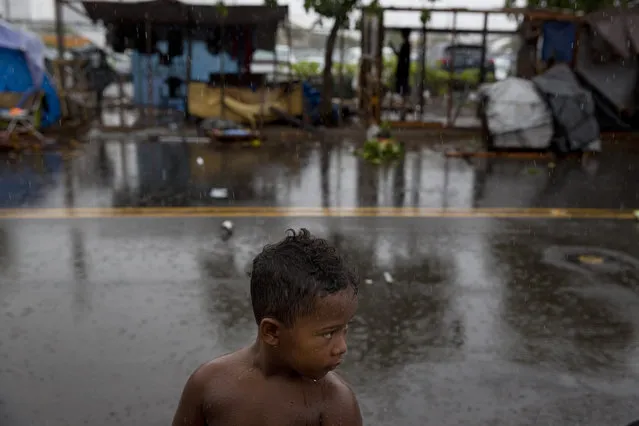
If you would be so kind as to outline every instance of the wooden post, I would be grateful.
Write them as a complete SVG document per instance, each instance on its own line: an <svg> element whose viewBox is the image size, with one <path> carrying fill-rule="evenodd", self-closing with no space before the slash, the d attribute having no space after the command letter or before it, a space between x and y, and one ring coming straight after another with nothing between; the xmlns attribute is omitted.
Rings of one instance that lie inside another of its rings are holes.
<svg viewBox="0 0 639 426"><path fill-rule="evenodd" d="M153 57L152 53L153 47L152 28L151 21L147 19L145 25L146 48L147 68L147 111L151 116L153 109L153 99L154 95L153 80L153 62L152 64Z"/></svg>
<svg viewBox="0 0 639 426"><path fill-rule="evenodd" d="M419 111L420 120L418 121L423 121L425 104L424 96L426 75L426 24L423 22L421 32L422 30L421 45L421 61L420 74L419 95L419 99L420 113Z"/></svg>
<svg viewBox="0 0 639 426"><path fill-rule="evenodd" d="M273 81L276 88L279 82L278 64L277 43L277 38L278 40L277 34L279 31L279 26L278 24L276 31L275 41L273 55Z"/></svg>
<svg viewBox="0 0 639 426"><path fill-rule="evenodd" d="M573 44L571 66L572 70L576 67L577 63L577 57L579 53L581 34L582 30L584 30L584 25L579 21L575 23L575 39Z"/></svg>
<svg viewBox="0 0 639 426"><path fill-rule="evenodd" d="M383 48L385 36L384 25L384 12L382 11L378 13L376 24L377 22L377 28L374 29L378 36L375 38L377 45L373 47L376 49L376 60L375 65L376 69L374 97L373 102L376 108L375 113L375 118L378 123L381 123L382 101L382 84L383 62Z"/></svg>
<svg viewBox="0 0 639 426"><path fill-rule="evenodd" d="M479 84L484 83L486 78L486 58L488 27L489 14L485 12L484 17L482 35L482 41L480 65Z"/></svg>
<svg viewBox="0 0 639 426"><path fill-rule="evenodd" d="M186 55L186 74L184 83L185 85L185 102L184 106L185 110L185 118L188 119L190 118L189 104L189 93L191 81L192 67L193 45L192 38L193 40L193 21L191 17L189 11L188 27L186 30L187 52Z"/></svg>
<svg viewBox="0 0 639 426"><path fill-rule="evenodd" d="M54 7L55 18L56 40L57 47L58 53L58 59L63 60L65 51L64 36L65 36L63 20L63 0L55 0Z"/></svg>
<svg viewBox="0 0 639 426"><path fill-rule="evenodd" d="M294 90L293 83L293 73L291 60L292 54L292 38L291 23L287 16L286 25L286 32L288 48L288 56L287 60L288 68L288 83L289 93L287 98L288 102L288 113L293 116L293 108L292 104L293 100L292 98L292 94Z"/></svg>
<svg viewBox="0 0 639 426"><path fill-rule="evenodd" d="M342 125L343 107L344 95L343 97L344 79L344 72L345 50L345 40L344 29L339 29L340 39L340 61L338 73L339 100L338 111L338 125L341 126Z"/></svg>
<svg viewBox="0 0 639 426"><path fill-rule="evenodd" d="M226 51L225 46L225 23L226 22L222 21L220 33L220 44L222 47L219 52L220 56L220 77L221 111L221 119L224 120L226 115L225 94L225 55Z"/></svg>
<svg viewBox="0 0 639 426"><path fill-rule="evenodd" d="M454 46L456 42L457 18L457 11L453 10L453 15L452 36L451 45L453 47L452 51L452 55L450 57L450 61L448 93L447 112L447 126L451 126L453 107L453 88L455 77L455 51Z"/></svg>

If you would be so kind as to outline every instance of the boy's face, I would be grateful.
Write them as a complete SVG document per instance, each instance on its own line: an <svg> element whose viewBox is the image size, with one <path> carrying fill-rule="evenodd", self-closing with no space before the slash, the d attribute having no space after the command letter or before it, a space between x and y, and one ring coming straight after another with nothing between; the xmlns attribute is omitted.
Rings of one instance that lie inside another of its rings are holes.
<svg viewBox="0 0 639 426"><path fill-rule="evenodd" d="M336 293L317 298L314 311L310 314L299 318L295 321L294 325L283 330L281 342L281 353L286 354L286 362L296 371L303 376L317 380L321 378L340 364L347 348L346 340L348 324L355 314L358 303L357 297L351 287Z"/></svg>

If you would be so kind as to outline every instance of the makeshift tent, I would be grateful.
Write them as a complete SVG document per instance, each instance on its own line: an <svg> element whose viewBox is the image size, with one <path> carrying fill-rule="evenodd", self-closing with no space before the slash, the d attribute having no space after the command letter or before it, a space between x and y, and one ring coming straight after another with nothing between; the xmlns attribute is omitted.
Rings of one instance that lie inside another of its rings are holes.
<svg viewBox="0 0 639 426"><path fill-rule="evenodd" d="M45 69L44 56L44 45L38 37L25 31L13 27L0 19L0 93L13 92L24 93L24 98L38 89L44 93L40 118L40 127L46 127L52 125L60 119L61 113L59 98L50 78Z"/></svg>
<svg viewBox="0 0 639 426"><path fill-rule="evenodd" d="M544 99L538 94L534 85L530 80L515 78L509 78L495 83L482 86L480 90L483 101L483 110L484 122L491 136L492 147L502 149L545 149L549 148L553 133L553 117Z"/></svg>
<svg viewBox="0 0 639 426"><path fill-rule="evenodd" d="M584 151L597 151L601 149L599 125L595 117L595 107L593 97L589 91L581 87L576 77L568 65L559 64L552 67L542 74L532 79L533 83L545 98L550 108L555 121L555 134L554 142L559 152Z"/></svg>
<svg viewBox="0 0 639 426"><path fill-rule="evenodd" d="M639 73L639 65L637 58L639 51L639 8L613 8L594 12L585 17L585 25L579 36L580 42L576 57L575 70L582 84L592 92L595 100L597 117L602 127L608 130L635 129L639 128L639 120L637 116L637 77Z"/></svg>

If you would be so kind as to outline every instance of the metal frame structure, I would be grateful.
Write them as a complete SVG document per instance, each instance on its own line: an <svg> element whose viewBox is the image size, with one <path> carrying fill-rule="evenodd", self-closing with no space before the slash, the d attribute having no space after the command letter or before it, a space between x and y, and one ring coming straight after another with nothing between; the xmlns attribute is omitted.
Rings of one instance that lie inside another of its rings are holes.
<svg viewBox="0 0 639 426"><path fill-rule="evenodd" d="M424 116L424 91L426 75L427 33L451 34L453 44L458 34L476 34L482 36L482 54L480 74L480 83L485 81L486 74L485 65L487 37L492 34L515 35L517 31L499 30L488 30L489 15L507 15L522 16L526 19L541 20L566 20L577 21L581 20L581 16L571 12L544 10L534 10L521 8L481 9L456 8L383 7L372 11L366 8L362 8L362 65L360 75L360 110L363 114L364 119L367 123L380 122L382 110L381 88L382 74L382 51L384 35L387 30L395 31L407 28L413 31L419 31L421 35L421 42L419 96L420 118ZM452 28L430 28L426 22L419 27L384 27L384 12L411 12L420 13L427 12L431 15L438 13L452 14ZM457 27L457 17L459 13L483 15L483 29L466 29ZM453 127L457 114L453 110L453 100L454 64L451 64L446 113L446 127ZM392 125L400 127L440 127L442 123L431 123L420 121L391 121ZM376 16L376 28L370 28L373 24L372 15ZM377 37L374 41L370 35L372 31L377 33ZM370 83L378 87L371 87ZM373 41L377 46L372 46Z"/></svg>

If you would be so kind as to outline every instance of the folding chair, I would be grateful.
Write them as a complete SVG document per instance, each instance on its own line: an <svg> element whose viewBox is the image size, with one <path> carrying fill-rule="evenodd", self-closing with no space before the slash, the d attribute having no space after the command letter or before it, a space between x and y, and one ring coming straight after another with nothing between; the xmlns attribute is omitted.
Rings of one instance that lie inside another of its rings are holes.
<svg viewBox="0 0 639 426"><path fill-rule="evenodd" d="M40 90L36 90L24 94L16 106L10 109L0 109L0 122L8 123L5 131L0 133L0 139L9 139L13 134L26 133L30 133L37 138L40 142L44 142L45 138L37 129L35 125L39 113L43 95Z"/></svg>

